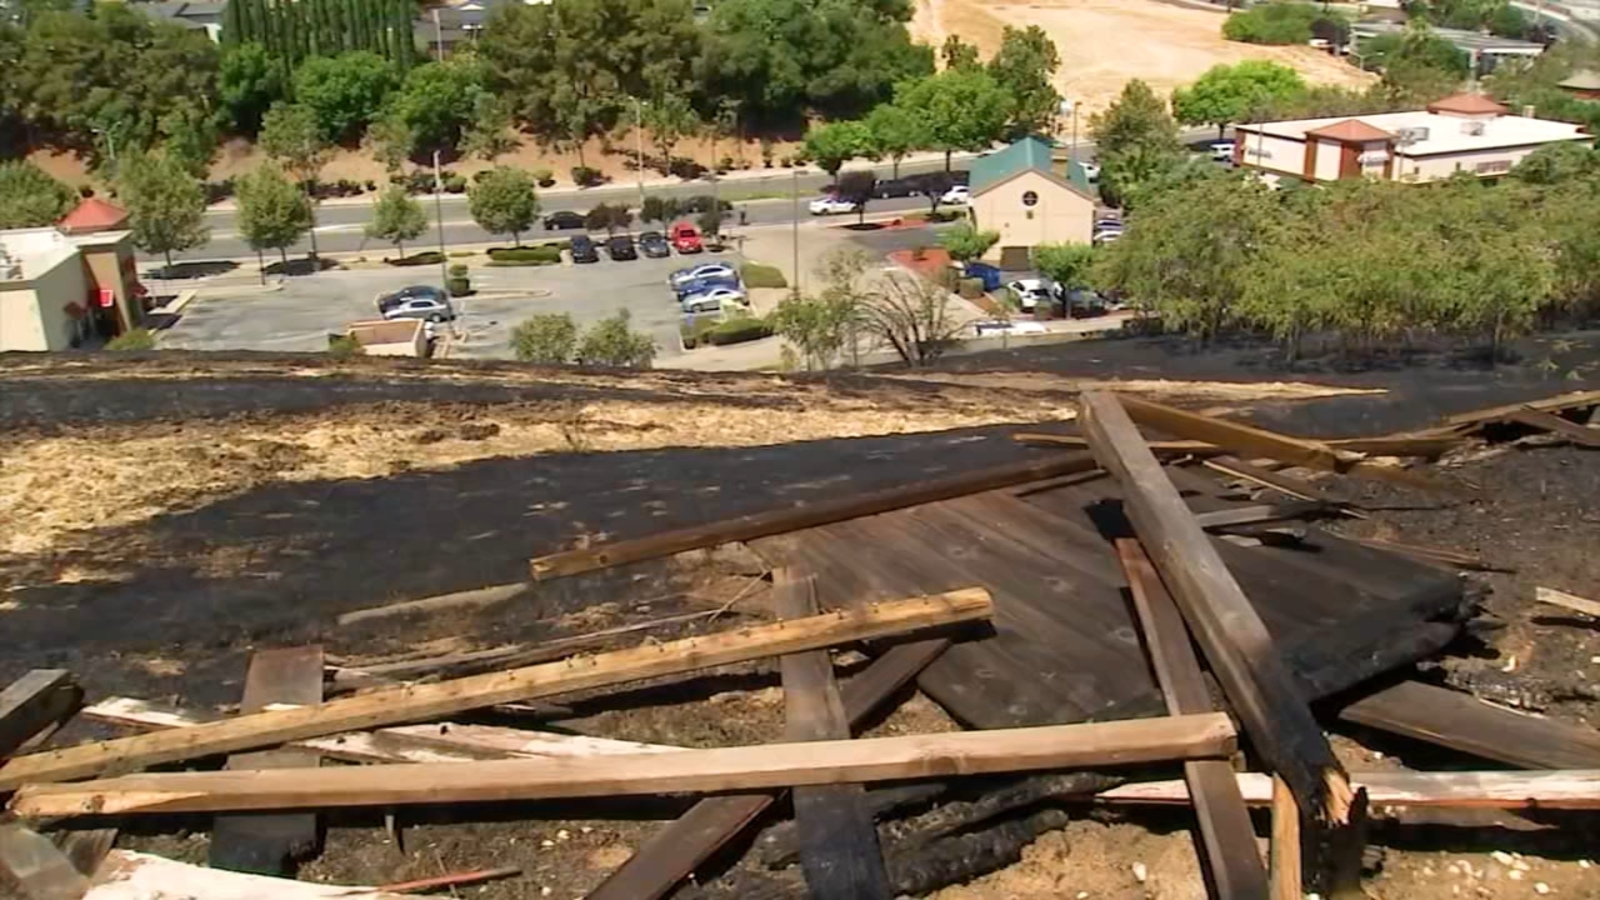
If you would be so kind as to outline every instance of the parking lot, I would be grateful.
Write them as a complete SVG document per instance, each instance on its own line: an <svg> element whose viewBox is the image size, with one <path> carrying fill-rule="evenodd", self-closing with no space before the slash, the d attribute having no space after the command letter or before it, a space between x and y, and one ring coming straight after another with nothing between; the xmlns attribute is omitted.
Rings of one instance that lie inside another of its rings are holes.
<svg viewBox="0 0 1600 900"><path fill-rule="evenodd" d="M534 314L567 312L582 327L627 308L634 328L653 335L660 359L680 354L678 307L666 283L671 271L690 265L719 259L737 266L742 259L736 253L708 254L615 262L604 255L593 264L528 267L489 267L481 256L467 261L475 294L458 300L451 356L479 358L511 358L510 331L519 322ZM274 351L319 351L327 348L327 334L341 332L350 321L377 318L375 296L412 284L438 285L441 272L435 266L403 269L361 269L287 278L279 289L229 290L226 296L207 297L205 288L161 339L162 347L205 350L243 349Z"/></svg>

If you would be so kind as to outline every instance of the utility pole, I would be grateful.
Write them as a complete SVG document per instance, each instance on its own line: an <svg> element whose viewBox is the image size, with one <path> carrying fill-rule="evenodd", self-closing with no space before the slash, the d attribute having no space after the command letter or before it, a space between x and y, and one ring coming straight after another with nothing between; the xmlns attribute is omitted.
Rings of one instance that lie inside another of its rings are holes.
<svg viewBox="0 0 1600 900"><path fill-rule="evenodd" d="M442 39L442 28L440 18L439 8L435 7L432 11L433 22L435 27L436 45L436 61L442 62L443 58L444 47Z"/></svg>
<svg viewBox="0 0 1600 900"><path fill-rule="evenodd" d="M636 127L635 126L636 146L636 171L641 212L645 198L645 192L643 172L644 168L644 160L642 136L642 103L638 98L634 98Z"/></svg>
<svg viewBox="0 0 1600 900"><path fill-rule="evenodd" d="M792 225L793 267L794 283L792 288L793 294L797 299L800 295L799 217L798 168L792 170Z"/></svg>
<svg viewBox="0 0 1600 900"><path fill-rule="evenodd" d="M440 257L441 287L448 295L448 266L446 260L444 229L444 220L442 210L442 199L443 189L442 174L439 150L434 150L432 156L434 169L436 218L435 224L438 234L438 246Z"/></svg>

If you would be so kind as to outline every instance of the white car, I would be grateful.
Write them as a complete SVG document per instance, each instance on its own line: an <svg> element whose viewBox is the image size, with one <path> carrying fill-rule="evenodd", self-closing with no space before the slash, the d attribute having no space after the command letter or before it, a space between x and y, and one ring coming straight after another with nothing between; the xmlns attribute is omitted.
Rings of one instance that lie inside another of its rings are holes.
<svg viewBox="0 0 1600 900"><path fill-rule="evenodd" d="M1055 289L1055 283L1049 279L1037 278L1039 279L1022 279L1009 282L1006 286L1016 300L1020 309L1026 312L1032 312L1040 301L1050 302Z"/></svg>
<svg viewBox="0 0 1600 900"><path fill-rule="evenodd" d="M722 311L724 307L748 308L748 301L743 291L725 287L720 287L683 298L680 304L682 312L687 314L694 313L717 312Z"/></svg>
<svg viewBox="0 0 1600 900"><path fill-rule="evenodd" d="M970 200L970 190L968 185L954 185L942 194L940 198L940 203L950 205L967 205Z"/></svg>
<svg viewBox="0 0 1600 900"><path fill-rule="evenodd" d="M1112 243L1119 239L1124 233L1122 229L1101 229L1094 232L1092 238L1092 243L1096 245L1100 245Z"/></svg>
<svg viewBox="0 0 1600 900"><path fill-rule="evenodd" d="M1089 161L1085 161L1079 164L1087 182L1092 183L1098 182L1101 172L1101 167L1097 162Z"/></svg>
<svg viewBox="0 0 1600 900"><path fill-rule="evenodd" d="M699 265L678 270L672 273L669 279L670 284L674 289L693 281L706 278L724 278L737 279L739 273L731 266L724 263L704 263Z"/></svg>
<svg viewBox="0 0 1600 900"><path fill-rule="evenodd" d="M857 204L830 194L813 200L809 204L809 210L811 215L815 216L852 213L857 211Z"/></svg>
<svg viewBox="0 0 1600 900"><path fill-rule="evenodd" d="M1210 144L1209 149L1211 160L1219 162L1230 162L1233 160L1236 146L1234 141L1218 141Z"/></svg>

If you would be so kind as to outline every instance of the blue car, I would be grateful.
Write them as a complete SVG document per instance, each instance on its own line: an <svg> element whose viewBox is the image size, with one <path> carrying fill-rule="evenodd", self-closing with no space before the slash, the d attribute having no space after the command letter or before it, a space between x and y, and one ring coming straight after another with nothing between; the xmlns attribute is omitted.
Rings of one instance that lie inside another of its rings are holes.
<svg viewBox="0 0 1600 900"><path fill-rule="evenodd" d="M677 285L675 291L678 300L694 295L704 293L716 288L726 288L739 289L741 285L739 280L736 276L732 277L710 276L690 280Z"/></svg>

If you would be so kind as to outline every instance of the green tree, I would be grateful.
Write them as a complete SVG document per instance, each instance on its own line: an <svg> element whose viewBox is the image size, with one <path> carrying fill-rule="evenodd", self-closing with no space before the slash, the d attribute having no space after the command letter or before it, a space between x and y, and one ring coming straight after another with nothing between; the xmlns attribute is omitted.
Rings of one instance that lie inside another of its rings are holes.
<svg viewBox="0 0 1600 900"><path fill-rule="evenodd" d="M658 222L664 225L683 215L683 205L679 198L672 196L652 195L645 196L642 203L639 215L640 222Z"/></svg>
<svg viewBox="0 0 1600 900"><path fill-rule="evenodd" d="M209 240L209 229L205 224L206 197L203 185L183 162L174 157L164 155L137 158L122 166L119 171L121 192L119 199L127 206L133 243L145 252L163 254L168 271L173 267L172 254L204 245Z"/></svg>
<svg viewBox="0 0 1600 900"><path fill-rule="evenodd" d="M1231 13L1223 24L1223 36L1229 40L1258 44L1279 45L1304 45L1312 39L1316 22L1329 16L1308 3L1275 1L1255 5L1252 9Z"/></svg>
<svg viewBox="0 0 1600 900"><path fill-rule="evenodd" d="M1292 68L1266 60L1246 60L1230 66L1220 64L1205 72L1191 87L1173 90L1172 109L1177 121L1187 125L1211 124L1217 126L1219 139L1229 124L1261 116L1269 110L1290 102L1305 92L1306 84Z"/></svg>
<svg viewBox="0 0 1600 900"><path fill-rule="evenodd" d="M944 63L946 69L974 68L980 64L980 56L978 48L974 45L967 43L957 34L949 34L940 48L940 57Z"/></svg>
<svg viewBox="0 0 1600 900"><path fill-rule="evenodd" d="M1082 291L1092 287L1092 273L1097 252L1094 246L1082 244L1043 244L1033 248L1032 255L1034 264L1041 274L1053 281L1068 293L1069 303L1072 292ZM1067 312L1070 317L1070 307Z"/></svg>
<svg viewBox="0 0 1600 900"><path fill-rule="evenodd" d="M999 239L999 232L979 230L967 222L961 222L940 233L938 238L952 259L961 262L967 262L978 259L990 250Z"/></svg>
<svg viewBox="0 0 1600 900"><path fill-rule="evenodd" d="M951 154L956 151L979 151L987 149L1003 136L1014 109L1013 97L989 73L979 68L950 69L914 82L907 82L897 89L895 103L918 116L930 147L945 152L945 169L949 172Z"/></svg>
<svg viewBox="0 0 1600 900"><path fill-rule="evenodd" d="M238 229L249 245L255 250L278 249L282 263L287 267L287 250L312 228L311 208L304 193L288 177L278 164L268 161L236 181L236 192Z"/></svg>
<svg viewBox="0 0 1600 900"><path fill-rule="evenodd" d="M55 179L33 164L25 161L0 162L0 229L38 227L52 224L71 211L78 201L78 194L65 184Z"/></svg>
<svg viewBox="0 0 1600 900"><path fill-rule="evenodd" d="M532 228L540 209L534 179L524 170L500 166L483 173L470 187L468 193L469 211L476 223L492 234L512 234L515 245L520 246L520 233Z"/></svg>
<svg viewBox="0 0 1600 900"><path fill-rule="evenodd" d="M1560 142L1543 146L1524 157L1512 170L1512 177L1529 184L1544 185L1557 185L1600 172L1600 155L1590 144L1575 142Z"/></svg>
<svg viewBox="0 0 1600 900"><path fill-rule="evenodd" d="M676 93L666 93L658 96L643 107L643 124L650 133L656 149L660 156L660 170L664 174L672 171L672 152L681 140L696 135L702 126L701 121L686 97Z"/></svg>
<svg viewBox="0 0 1600 900"><path fill-rule="evenodd" d="M468 155L475 156L491 162L499 156L514 151L519 144L514 132L514 127L509 105L485 91L480 91L475 100L472 119L462 137L461 146Z"/></svg>
<svg viewBox="0 0 1600 900"><path fill-rule="evenodd" d="M625 307L612 316L598 322L584 332L576 350L576 360L580 365L619 368L633 368L646 369L651 367L656 351L654 342L649 335L633 331L630 325L630 312Z"/></svg>
<svg viewBox="0 0 1600 900"><path fill-rule="evenodd" d="M439 63L425 63L408 72L401 87L389 99L389 113L405 125L413 140L410 154L453 151L457 148L477 109L478 98L484 94L480 67L472 55L464 55Z"/></svg>
<svg viewBox="0 0 1600 900"><path fill-rule="evenodd" d="M922 121L918 116L893 103L883 103L873 108L862 124L865 129L867 142L871 152L868 156L889 158L893 165L892 177L898 179L899 167L903 158L911 152L928 145L929 139L922 129Z"/></svg>
<svg viewBox="0 0 1600 900"><path fill-rule="evenodd" d="M373 219L366 225L365 232L367 237L395 245L399 258L404 258L404 243L420 237L428 228L428 217L420 203L401 185L391 185L382 192L373 204Z"/></svg>
<svg viewBox="0 0 1600 900"><path fill-rule="evenodd" d="M221 56L219 75L219 99L229 118L235 131L246 136L254 136L259 130L262 117L272 104L284 98L287 89L280 67L276 65L263 45L253 40L231 46ZM231 10L237 6L239 0L232 0L227 8Z"/></svg>
<svg viewBox="0 0 1600 900"><path fill-rule="evenodd" d="M872 149L869 133L862 123L854 121L842 121L813 126L806 134L804 145L807 153L813 162L830 176L835 177L846 162L857 157L869 155Z"/></svg>
<svg viewBox="0 0 1600 900"><path fill-rule="evenodd" d="M323 137L331 143L342 143L356 137L362 128L379 117L389 96L397 88L398 72L392 64L377 54L362 50L331 57L319 57L308 60L294 72L294 95L297 102L312 110L316 116Z"/></svg>
<svg viewBox="0 0 1600 900"><path fill-rule="evenodd" d="M1100 190L1107 202L1118 203L1138 190L1140 186L1183 159L1183 146L1178 137L1178 126L1168 113L1166 107L1145 82L1135 79L1127 83L1116 101L1105 110L1091 117L1089 129L1096 146L1101 165Z"/></svg>
<svg viewBox="0 0 1600 900"><path fill-rule="evenodd" d="M600 203L592 207L585 216L585 228L590 231L605 230L608 235L614 234L616 230L629 228L634 216L624 203L610 204Z"/></svg>
<svg viewBox="0 0 1600 900"><path fill-rule="evenodd" d="M1363 40L1360 45L1363 66L1382 70L1382 86L1397 102L1407 106L1422 105L1456 91L1469 74L1470 62L1468 55L1424 26L1409 28L1403 33L1381 35Z"/></svg>
<svg viewBox="0 0 1600 900"><path fill-rule="evenodd" d="M519 361L547 365L559 365L571 363L577 351L579 330L569 313L551 313L534 315L517 324L512 331L511 344L514 354Z"/></svg>
<svg viewBox="0 0 1600 900"><path fill-rule="evenodd" d="M307 232L310 237L312 257L318 256L316 240L316 185L327 159L327 149L315 113L304 105L279 103L274 105L264 116L258 144L268 157L279 163L296 178L305 194L312 217L311 227Z"/></svg>
<svg viewBox="0 0 1600 900"><path fill-rule="evenodd" d="M1042 28L1035 24L1023 29L1005 28L1000 47L988 65L989 73L1014 99L1012 130L1015 135L1048 132L1062 98L1052 85L1052 78L1061 65L1056 47Z"/></svg>

